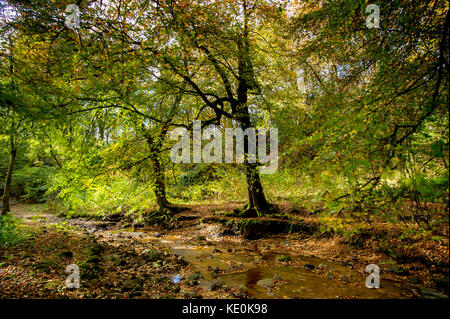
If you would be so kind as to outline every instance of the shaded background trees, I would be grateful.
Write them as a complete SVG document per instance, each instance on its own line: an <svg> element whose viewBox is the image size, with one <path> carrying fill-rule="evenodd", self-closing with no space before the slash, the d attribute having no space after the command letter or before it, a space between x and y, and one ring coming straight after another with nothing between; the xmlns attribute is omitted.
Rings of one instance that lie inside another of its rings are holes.
<svg viewBox="0 0 450 319"><path fill-rule="evenodd" d="M0 79L0 99L3 108L14 93L22 99L22 107L14 110L38 123L30 139L35 157L45 157L55 170L49 177L51 197L60 196L67 210L74 212L93 205L100 212L126 209L140 211L155 205L161 212L173 202L239 199L248 202L247 211L251 217L271 212L272 204L284 201L333 216L346 211L385 217L411 201L413 214L419 224L429 225L424 208L427 202L448 203L448 3L444 1L380 1L381 29L367 29L364 1L292 2L289 8L286 1L185 1L141 1L79 2L82 15L80 29L70 30L64 25L65 2L39 1L31 2L9 1L9 7L15 12L2 19L2 34L15 41L13 52L6 41L2 45L2 63L12 63L15 69L13 77L20 84L21 92L17 94L8 87L11 75L4 70ZM234 125L243 128L276 126L279 130L280 170L272 176L259 176L257 163L246 162L243 166L207 165L172 165L166 153L173 143L164 138L168 130L181 126L192 130L193 119L202 120L204 127L211 126L221 129Z"/></svg>

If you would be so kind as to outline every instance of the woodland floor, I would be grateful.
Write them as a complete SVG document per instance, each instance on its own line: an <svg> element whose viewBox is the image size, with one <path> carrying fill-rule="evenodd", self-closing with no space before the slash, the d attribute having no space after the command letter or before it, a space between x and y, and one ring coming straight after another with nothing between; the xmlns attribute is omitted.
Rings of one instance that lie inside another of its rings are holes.
<svg viewBox="0 0 450 319"><path fill-rule="evenodd" d="M18 246L0 248L0 298L438 298L448 296L448 224L440 226L439 232L446 239L439 241L417 237L399 238L398 233L409 225L380 223L373 224L370 231L350 237L320 232L318 217L305 211L292 210L288 204L279 203L285 217L255 219L254 223L224 214L231 212L241 204L190 205L189 210L178 213L170 227L155 226L135 228L123 222L86 220L81 218L67 219L56 216L37 204L19 204L12 207L12 214L21 219L28 237ZM364 286L368 275L364 270L368 264L376 264L380 267L381 289L369 289ZM82 275L79 289L66 289L66 266L70 264L78 264ZM269 226L277 231L261 236ZM181 279L179 283L174 283L174 275ZM287 225L296 232L286 232Z"/></svg>

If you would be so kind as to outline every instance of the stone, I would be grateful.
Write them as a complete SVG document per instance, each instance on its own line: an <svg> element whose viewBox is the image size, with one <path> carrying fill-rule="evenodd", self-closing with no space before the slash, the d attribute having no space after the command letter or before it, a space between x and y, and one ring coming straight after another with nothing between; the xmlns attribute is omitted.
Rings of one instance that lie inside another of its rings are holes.
<svg viewBox="0 0 450 319"><path fill-rule="evenodd" d="M206 281L202 281L202 282L200 285L201 288L210 291L214 291L221 288L223 285L223 284L220 280L208 281L204 280Z"/></svg>
<svg viewBox="0 0 450 319"><path fill-rule="evenodd" d="M200 280L204 278L202 274L203 273L198 272L194 272L196 273L189 274L187 278L190 282L195 282Z"/></svg>
<svg viewBox="0 0 450 319"><path fill-rule="evenodd" d="M275 293L271 291L269 291L268 290L267 295L274 298L280 298L278 297L280 296Z"/></svg>
<svg viewBox="0 0 450 319"><path fill-rule="evenodd" d="M257 283L257 285L265 288L271 288L275 286L275 283L273 279L271 278L266 278L259 280Z"/></svg>
<svg viewBox="0 0 450 319"><path fill-rule="evenodd" d="M312 264L307 263L304 265L304 269L305 268L310 270L315 269L315 266Z"/></svg>

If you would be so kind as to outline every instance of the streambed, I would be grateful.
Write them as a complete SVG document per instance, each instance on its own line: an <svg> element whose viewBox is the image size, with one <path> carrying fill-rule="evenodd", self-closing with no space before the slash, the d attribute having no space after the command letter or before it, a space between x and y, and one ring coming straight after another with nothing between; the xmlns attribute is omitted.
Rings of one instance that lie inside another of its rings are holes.
<svg viewBox="0 0 450 319"><path fill-rule="evenodd" d="M210 290L215 290L207 283L218 282L223 285L240 291L249 298L308 298L410 298L414 297L413 291L403 282L395 282L384 278L381 272L381 289L370 289L365 286L365 282L368 275L363 269L356 269L349 265L345 265L310 256L295 255L292 250L288 251L280 244L281 238L270 238L259 244L248 240L240 240L233 236L224 237L209 233L208 238L198 235L206 233L200 227L169 232L162 234L157 233L149 229L115 228L96 222L79 219L68 220L56 217L50 214L42 214L39 222L48 223L68 223L68 225L83 229L96 236L100 236L109 240L118 240L122 237L131 237L144 243L148 241L185 259L190 263L192 272L200 272L203 277L198 284ZM33 219L33 213L21 213L20 218ZM181 278L186 282L189 278Z"/></svg>
<svg viewBox="0 0 450 319"><path fill-rule="evenodd" d="M219 281L228 287L239 289L244 292L251 298L263 298L267 299L276 298L319 298L409 298L413 297L411 291L402 283L381 279L381 289L370 289L365 286L365 281L368 274L351 267L314 257L302 256L294 256L278 251L253 249L245 244L219 240L211 241L199 241L178 235L172 235L154 236L150 233L143 232L131 232L143 240L158 242L171 249L174 254L181 256L191 264L194 270L202 274L204 281L209 282Z"/></svg>

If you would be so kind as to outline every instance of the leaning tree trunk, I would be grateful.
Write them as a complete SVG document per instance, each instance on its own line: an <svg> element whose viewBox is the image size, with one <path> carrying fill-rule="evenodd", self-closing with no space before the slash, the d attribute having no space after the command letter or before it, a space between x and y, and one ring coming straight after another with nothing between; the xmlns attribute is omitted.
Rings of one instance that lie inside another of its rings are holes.
<svg viewBox="0 0 450 319"><path fill-rule="evenodd" d="M6 214L10 212L10 198L11 184L13 171L16 158L17 151L16 148L12 147L10 153L10 162L9 162L7 174L5 183L3 196L2 201L2 205L1 215Z"/></svg>

